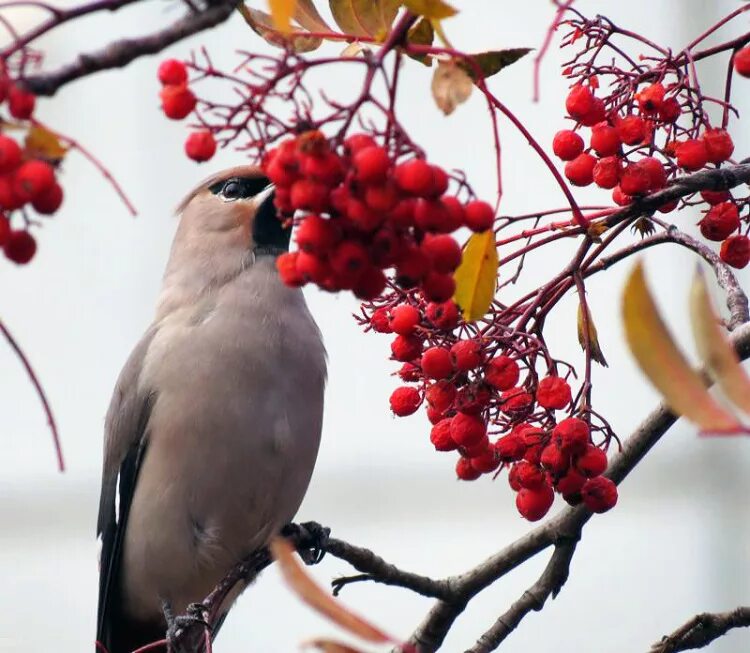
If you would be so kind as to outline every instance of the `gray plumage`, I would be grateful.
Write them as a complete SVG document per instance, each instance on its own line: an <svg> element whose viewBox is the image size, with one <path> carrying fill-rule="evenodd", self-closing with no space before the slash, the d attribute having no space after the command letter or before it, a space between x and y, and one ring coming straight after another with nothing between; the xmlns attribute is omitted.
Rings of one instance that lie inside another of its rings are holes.
<svg viewBox="0 0 750 653"><path fill-rule="evenodd" d="M256 255L255 251L274 251L280 243L256 242L261 236L279 238L276 225L260 225L260 220L276 219L268 192L228 201L216 189L227 179L263 180L257 168L241 167L217 175L191 194L184 203L154 321L132 353L119 378L106 420L105 449L98 531L103 536L98 637L111 653L123 653L164 636L163 599L180 615L190 603L202 600L236 562L266 542L294 517L306 491L319 447L325 379L325 354L319 332L299 290L286 287L278 277L273 255ZM120 491L120 505L116 507L116 490Z"/></svg>

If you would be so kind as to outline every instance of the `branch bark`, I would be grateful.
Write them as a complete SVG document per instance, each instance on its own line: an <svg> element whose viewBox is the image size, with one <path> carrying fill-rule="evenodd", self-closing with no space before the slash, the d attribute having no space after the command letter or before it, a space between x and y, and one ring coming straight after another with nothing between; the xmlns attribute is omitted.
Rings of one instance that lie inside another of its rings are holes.
<svg viewBox="0 0 750 653"><path fill-rule="evenodd" d="M695 616L672 633L653 645L649 653L676 653L687 650L702 648L727 633L731 629L743 627L750 627L750 606L744 606L728 612L720 613L703 613Z"/></svg>

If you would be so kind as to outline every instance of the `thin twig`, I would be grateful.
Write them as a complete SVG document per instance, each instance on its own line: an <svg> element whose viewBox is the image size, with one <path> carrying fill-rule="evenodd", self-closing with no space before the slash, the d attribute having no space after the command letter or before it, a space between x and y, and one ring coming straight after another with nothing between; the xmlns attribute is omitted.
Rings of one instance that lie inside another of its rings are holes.
<svg viewBox="0 0 750 653"><path fill-rule="evenodd" d="M702 648L727 633L731 629L743 627L750 627L750 606L746 606L722 613L703 613L695 616L672 633L653 645L649 653L675 653L686 650Z"/></svg>

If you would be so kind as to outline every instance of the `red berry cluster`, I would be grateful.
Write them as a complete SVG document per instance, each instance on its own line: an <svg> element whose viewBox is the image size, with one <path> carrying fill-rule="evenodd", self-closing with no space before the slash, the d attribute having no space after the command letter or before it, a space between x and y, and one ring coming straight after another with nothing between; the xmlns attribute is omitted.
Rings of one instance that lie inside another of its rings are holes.
<svg viewBox="0 0 750 653"><path fill-rule="evenodd" d="M398 416L414 414L423 403L431 424L430 441L437 451L459 453L455 471L459 479L469 481L508 467L510 485L517 493L516 503L519 514L534 522L544 516L552 505L555 491L571 504L583 502L593 512L603 512L614 506L617 500L616 486L602 475L608 465L605 451L592 442L590 423L576 416L557 420L556 411L572 411L572 390L567 380L554 374L538 379L511 349L505 350L480 338L452 334L453 330L462 326L457 305L450 300L445 302L396 303L375 308L367 317L370 327L377 332L396 334L391 344L392 358L403 364L398 376L409 384L397 388L390 397L391 410ZM525 382L520 382L524 367L528 373Z"/></svg>
<svg viewBox="0 0 750 653"><path fill-rule="evenodd" d="M160 95L162 110L167 117L173 120L181 120L187 117L195 109L197 102L196 97L189 87L187 68L183 62L173 59L169 59L162 62L158 69L158 78L162 85ZM208 130L198 130L189 134L184 147L188 157L197 162L204 162L210 160L216 152L216 143L212 133Z"/></svg>
<svg viewBox="0 0 750 653"><path fill-rule="evenodd" d="M572 185L585 186L593 184L612 191L613 202L624 207L637 198L664 188L669 178L679 171L694 172L712 165L720 165L730 159L734 149L732 138L726 130L705 125L700 131L677 138L675 125L684 112L689 114L691 109L680 102L680 88L658 82L649 84L634 94L632 104L626 109L608 109L605 99L596 96L597 78L590 78L589 85L575 84L566 98L566 112L577 124L574 129L557 131L552 144L554 153L565 162L564 173ZM750 242L746 235L736 233L740 228L739 208L728 192L705 192L700 195L711 207L700 224L702 234L707 240L722 241L720 256L728 264L741 269L750 262ZM667 213L678 207L678 201L671 201L658 208L660 212ZM581 127L591 127L587 147L581 132ZM657 139L660 129L664 136L664 143L660 148ZM743 56L735 59L735 66L742 66Z"/></svg>
<svg viewBox="0 0 750 653"><path fill-rule="evenodd" d="M327 291L351 290L360 299L373 300L384 291L387 281L384 270L393 268L395 283L403 289L419 288L428 301L445 302L453 296L455 289L453 273L462 260L461 247L450 234L462 226L482 232L492 227L495 213L487 203L476 200L465 203L447 193L450 179L444 170L420 158L398 161L369 134L352 134L338 147L318 131L309 131L285 141L267 153L262 162L263 171L275 185L275 202L280 214L302 213L295 236L298 250L278 257L278 267L285 284L299 287L311 281Z"/></svg>

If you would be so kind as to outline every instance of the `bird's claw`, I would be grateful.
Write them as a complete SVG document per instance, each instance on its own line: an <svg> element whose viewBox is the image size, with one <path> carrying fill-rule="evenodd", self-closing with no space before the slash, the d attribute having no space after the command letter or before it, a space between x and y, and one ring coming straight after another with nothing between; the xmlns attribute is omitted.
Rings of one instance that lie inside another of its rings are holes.
<svg viewBox="0 0 750 653"><path fill-rule="evenodd" d="M177 652L182 650L181 642L183 633L188 629L198 626L202 628L211 628L203 615L207 611L207 607L200 603L192 603L187 606L186 615L174 615L174 614L168 601L162 601L162 609L167 625L166 637L169 646L168 650Z"/></svg>
<svg viewBox="0 0 750 653"><path fill-rule="evenodd" d="M320 524L316 522L305 522L299 526L306 548L299 553L304 562L309 565L320 563L324 557L326 552L326 545L330 535L330 528L324 527Z"/></svg>

